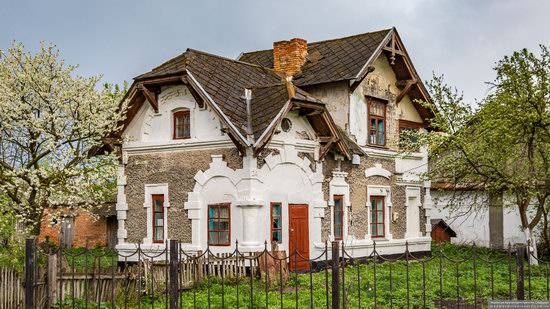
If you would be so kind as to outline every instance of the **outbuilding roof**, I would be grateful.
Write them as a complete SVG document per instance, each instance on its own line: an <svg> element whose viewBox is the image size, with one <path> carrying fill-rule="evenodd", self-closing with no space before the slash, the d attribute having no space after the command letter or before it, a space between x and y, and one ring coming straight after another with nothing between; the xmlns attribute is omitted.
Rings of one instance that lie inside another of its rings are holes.
<svg viewBox="0 0 550 309"><path fill-rule="evenodd" d="M456 237L457 235L455 231L442 219L431 219L431 223L432 227L437 226L441 227L442 229L448 233L450 237Z"/></svg>

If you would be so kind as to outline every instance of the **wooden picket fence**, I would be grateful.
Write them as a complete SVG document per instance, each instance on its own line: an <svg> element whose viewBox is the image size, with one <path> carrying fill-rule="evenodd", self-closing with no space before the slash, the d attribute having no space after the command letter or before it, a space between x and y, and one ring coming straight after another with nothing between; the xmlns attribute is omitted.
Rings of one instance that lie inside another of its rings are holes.
<svg viewBox="0 0 550 309"><path fill-rule="evenodd" d="M16 269L7 267L0 267L0 309L6 309L21 308L23 304L24 290L22 275Z"/></svg>
<svg viewBox="0 0 550 309"><path fill-rule="evenodd" d="M48 280L47 274L53 272L47 270L45 266L37 269L34 294L38 306L44 306L50 296L50 304L67 298L86 299L91 302L110 301L121 291L127 291L131 293L149 293L147 281L154 280L156 292L164 292L166 288L168 266L164 261L151 263L151 261L144 260L139 263L134 263L125 269L119 267L98 269L92 266L89 272L72 272L67 262L63 264L61 273L56 262L52 262L55 274L51 275L55 280ZM247 253L240 257L232 256L226 253L206 257L194 258L181 257L179 269L181 288L186 289L192 288L194 282L200 282L210 277L226 277L247 276L247 270L254 275L260 270L256 253ZM24 273L20 273L14 268L0 267L0 309L8 309L23 308L24 296ZM137 288L140 283L145 285L145 289Z"/></svg>

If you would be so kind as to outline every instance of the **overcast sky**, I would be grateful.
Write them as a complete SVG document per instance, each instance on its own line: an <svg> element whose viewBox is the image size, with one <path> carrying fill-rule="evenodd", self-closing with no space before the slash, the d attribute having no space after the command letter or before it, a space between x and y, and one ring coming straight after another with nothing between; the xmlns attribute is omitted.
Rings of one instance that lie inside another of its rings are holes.
<svg viewBox="0 0 550 309"><path fill-rule="evenodd" d="M550 1L520 0L483 1L479 0L395 0L391 1L311 0L249 0L196 0L192 1L96 0L81 1L71 0L0 0L0 49L8 48L14 40L23 43L31 50L36 50L40 41L51 42L57 45L67 63L80 65L79 74L86 76L103 74L105 82L120 83L146 71L179 54L189 47L229 57L235 58L243 51L271 48L273 41L301 37L311 42L378 30L396 26L422 79L430 79L433 72L445 75L448 83L463 91L469 100L482 98L486 91L485 82L494 79L492 68L497 60L514 51L525 47L538 53L538 44L550 45Z"/></svg>

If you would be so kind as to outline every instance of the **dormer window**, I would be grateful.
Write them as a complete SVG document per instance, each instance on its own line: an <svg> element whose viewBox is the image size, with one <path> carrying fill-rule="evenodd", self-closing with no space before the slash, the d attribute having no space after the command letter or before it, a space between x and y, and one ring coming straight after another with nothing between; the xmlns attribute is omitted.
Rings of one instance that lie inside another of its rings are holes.
<svg viewBox="0 0 550 309"><path fill-rule="evenodd" d="M368 109L369 119L368 123L369 127L369 139L368 141L370 145L379 146L385 146L386 142L386 104L382 101L370 98L368 100Z"/></svg>
<svg viewBox="0 0 550 309"><path fill-rule="evenodd" d="M173 113L173 139L186 139L190 138L190 114L189 110L181 110Z"/></svg>

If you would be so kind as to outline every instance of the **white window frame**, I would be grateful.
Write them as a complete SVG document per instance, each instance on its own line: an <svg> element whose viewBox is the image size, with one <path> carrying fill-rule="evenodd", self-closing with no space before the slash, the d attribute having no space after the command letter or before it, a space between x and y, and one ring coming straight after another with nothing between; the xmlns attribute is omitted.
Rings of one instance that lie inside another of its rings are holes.
<svg viewBox="0 0 550 309"><path fill-rule="evenodd" d="M146 208L147 216L147 237L143 239L143 244L153 244L153 227L152 220L153 214L152 195L164 195L164 241L168 240L168 210L170 206L168 185L166 182L161 184L145 184L144 204L144 208Z"/></svg>
<svg viewBox="0 0 550 309"><path fill-rule="evenodd" d="M331 240L335 240L334 229L334 196L339 195L343 196L343 216L342 237L343 242L347 239L348 235L349 222L348 218L350 217L351 206L349 190L349 186L345 179L349 173L338 171L333 171L332 174L333 176L330 182L329 187L329 194L330 194L328 203L330 210L330 236Z"/></svg>
<svg viewBox="0 0 550 309"><path fill-rule="evenodd" d="M372 237L371 228L372 217L371 216L371 196L384 196L384 213L384 238L372 238L378 240L389 240L393 239L391 232L392 220L391 222L392 208L393 204L392 203L391 186L386 186L368 185L367 188L367 201L366 205L368 213L368 218L369 218L366 237L370 239Z"/></svg>

